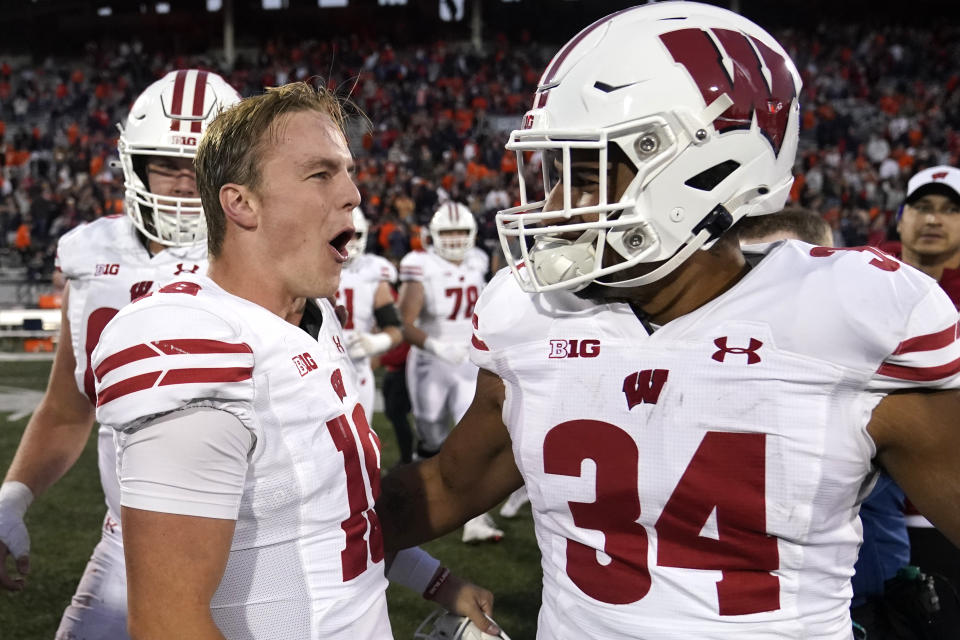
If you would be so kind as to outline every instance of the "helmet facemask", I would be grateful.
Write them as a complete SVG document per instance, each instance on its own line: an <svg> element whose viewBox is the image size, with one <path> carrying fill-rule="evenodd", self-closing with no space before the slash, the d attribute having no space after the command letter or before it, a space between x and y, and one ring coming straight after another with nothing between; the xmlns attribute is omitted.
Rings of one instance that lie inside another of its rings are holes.
<svg viewBox="0 0 960 640"><path fill-rule="evenodd" d="M538 133L514 132L507 147L517 153L521 205L498 213L496 220L503 249L525 289L531 292L558 289L579 290L596 280L649 260L659 249L660 237L638 209L639 195L645 184L679 153L677 138L664 118L656 117L635 122L591 136L561 132ZM526 150L539 153L541 182L532 186L523 178L527 171ZM604 260L608 247L618 258ZM515 268L521 264L528 266L522 273ZM633 153L626 153L624 146L636 148Z"/></svg>
<svg viewBox="0 0 960 640"><path fill-rule="evenodd" d="M128 150L125 146L125 141L120 127L120 162L125 181L125 201L126 211L139 231L151 241L168 246L189 246L201 241L206 237L206 227L200 197L187 197L158 194L148 187L149 179L147 167L153 159L165 157L193 157L193 153L170 153L154 149L149 152Z"/></svg>

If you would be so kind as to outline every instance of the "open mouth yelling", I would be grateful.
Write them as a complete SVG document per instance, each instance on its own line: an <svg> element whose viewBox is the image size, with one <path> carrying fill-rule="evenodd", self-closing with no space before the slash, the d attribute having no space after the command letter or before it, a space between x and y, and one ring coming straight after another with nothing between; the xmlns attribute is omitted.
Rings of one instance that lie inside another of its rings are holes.
<svg viewBox="0 0 960 640"><path fill-rule="evenodd" d="M338 262L342 263L346 261L348 256L346 249L347 243L354 237L354 231L352 228L348 228L338 234L330 241L330 245L338 256Z"/></svg>

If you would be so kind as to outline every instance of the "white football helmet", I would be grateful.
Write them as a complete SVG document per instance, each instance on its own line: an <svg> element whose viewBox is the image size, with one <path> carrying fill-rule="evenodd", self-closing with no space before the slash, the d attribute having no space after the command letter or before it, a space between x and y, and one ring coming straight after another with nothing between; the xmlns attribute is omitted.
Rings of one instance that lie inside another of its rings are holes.
<svg viewBox="0 0 960 640"><path fill-rule="evenodd" d="M346 244L347 259L349 262L365 251L369 227L369 223L360 208L357 207L352 210L352 222L354 229L354 235Z"/></svg>
<svg viewBox="0 0 960 640"><path fill-rule="evenodd" d="M460 203L449 201L441 205L433 215L429 224L429 230L435 251L440 257L453 261L462 261L468 250L474 246L477 233L477 223L472 213L468 207ZM468 233L452 234L443 232L458 231Z"/></svg>
<svg viewBox="0 0 960 640"><path fill-rule="evenodd" d="M172 71L148 87L134 102L124 126L118 125L120 132L118 150L124 177L126 211L139 231L151 240L169 246L187 246L205 239L206 229L200 198L155 194L147 186L146 163L149 156L164 156L180 158L193 158L200 139L206 128L222 109L239 101L241 97L223 78L212 72L193 69Z"/></svg>
<svg viewBox="0 0 960 640"><path fill-rule="evenodd" d="M483 632L465 616L457 616L441 608L434 611L418 626L414 633L414 640L510 640L509 636L501 629L499 636L493 636Z"/></svg>
<svg viewBox="0 0 960 640"><path fill-rule="evenodd" d="M706 249L742 216L772 213L782 209L793 180L791 173L798 142L800 77L787 53L769 34L747 19L722 8L686 1L641 5L612 14L583 29L556 54L541 77L532 107L506 145L517 154L522 205L499 212L496 219L501 243L516 277L525 290L580 289L593 282L615 287L640 286L664 277L700 248ZM620 196L610 191L608 171L597 171L617 158L629 162L636 173ZM665 262L642 276L617 280L606 276L641 263ZM524 153L533 151L532 160L541 162L542 184L526 184ZM572 184L586 167L593 169L590 199L577 200L583 185ZM603 266L603 255L608 246L620 257L618 264ZM547 197L555 187L551 209L543 212Z"/></svg>

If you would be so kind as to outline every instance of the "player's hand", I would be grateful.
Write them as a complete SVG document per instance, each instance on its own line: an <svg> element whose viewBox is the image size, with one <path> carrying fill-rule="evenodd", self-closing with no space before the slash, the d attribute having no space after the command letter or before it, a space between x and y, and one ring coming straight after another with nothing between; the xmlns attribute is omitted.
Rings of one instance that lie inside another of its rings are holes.
<svg viewBox="0 0 960 640"><path fill-rule="evenodd" d="M432 599L445 609L455 614L468 617L474 625L483 632L491 636L499 636L501 630L492 619L494 596L490 591L462 579L451 573Z"/></svg>
<svg viewBox="0 0 960 640"><path fill-rule="evenodd" d="M23 518L26 510L33 498L29 488L18 482L6 482L0 489L0 588L13 591L23 590L30 566L29 559L30 540ZM11 560L17 575L8 574L8 556Z"/></svg>
<svg viewBox="0 0 960 640"><path fill-rule="evenodd" d="M358 331L351 335L347 342L347 351L350 358L354 360L359 360L383 353L389 350L393 342L391 336L386 333L369 333Z"/></svg>
<svg viewBox="0 0 960 640"><path fill-rule="evenodd" d="M465 343L455 342L446 342L438 341L432 338L427 338L424 344L424 349L450 365L458 365L467 360L469 353L468 347Z"/></svg>

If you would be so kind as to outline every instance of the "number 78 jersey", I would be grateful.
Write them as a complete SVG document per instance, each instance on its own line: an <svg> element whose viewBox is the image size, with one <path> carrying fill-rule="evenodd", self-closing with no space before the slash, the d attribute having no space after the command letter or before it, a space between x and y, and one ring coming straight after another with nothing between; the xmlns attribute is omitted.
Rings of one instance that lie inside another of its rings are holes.
<svg viewBox="0 0 960 640"><path fill-rule="evenodd" d="M424 301L419 318L418 326L431 337L442 340L469 340L473 313L480 293L484 286L489 260L482 250L473 247L466 255L464 260L458 265L438 256L432 250L407 253L400 263L400 281L419 281L424 287Z"/></svg>
<svg viewBox="0 0 960 640"><path fill-rule="evenodd" d="M875 447L865 428L873 409L887 391L915 387L955 387L960 385L956 311L933 280L879 252L825 249L790 241L774 247L754 269L725 294L648 335L626 304L594 305L565 292L526 295L505 271L492 281L478 302L472 353L474 363L502 377L507 393L503 415L531 500L543 564L544 588L539 638L667 639L786 638L849 639L850 578L861 535L857 507L871 485Z"/></svg>

